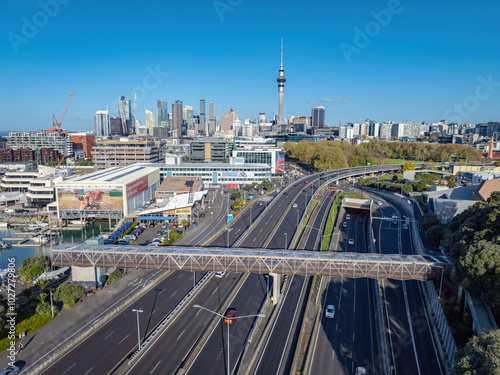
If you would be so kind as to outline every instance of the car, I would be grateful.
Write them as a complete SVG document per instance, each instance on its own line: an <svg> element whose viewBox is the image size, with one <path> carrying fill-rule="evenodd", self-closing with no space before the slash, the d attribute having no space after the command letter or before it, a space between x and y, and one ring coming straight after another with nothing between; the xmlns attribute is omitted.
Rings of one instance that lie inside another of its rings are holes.
<svg viewBox="0 0 500 375"><path fill-rule="evenodd" d="M20 371L19 367L15 366L10 366L5 369L1 371L0 370L0 375L15 375L19 374Z"/></svg>
<svg viewBox="0 0 500 375"><path fill-rule="evenodd" d="M351 217L350 214L347 214L346 216L346 220L350 220Z"/></svg>
<svg viewBox="0 0 500 375"><path fill-rule="evenodd" d="M307 184L310 182L308 181L306 181L303 183Z"/></svg>
<svg viewBox="0 0 500 375"><path fill-rule="evenodd" d="M363 223L363 218L359 218L358 222L361 223Z"/></svg>
<svg viewBox="0 0 500 375"><path fill-rule="evenodd" d="M238 313L236 309L232 308L228 308L224 316L224 322L227 323L232 324L232 323L234 319L237 315Z"/></svg>
<svg viewBox="0 0 500 375"><path fill-rule="evenodd" d="M335 306L330 304L329 306L328 304L325 310L325 317L329 319L333 319L335 315Z"/></svg>
<svg viewBox="0 0 500 375"><path fill-rule="evenodd" d="M399 219L398 215L394 214L392 216L392 224L397 225L399 221Z"/></svg>
<svg viewBox="0 0 500 375"><path fill-rule="evenodd" d="M282 195L288 195L288 192L286 191L282 193L284 194Z"/></svg>
<svg viewBox="0 0 500 375"><path fill-rule="evenodd" d="M357 375L366 375L368 374L366 368L362 367L357 367L354 374Z"/></svg>
<svg viewBox="0 0 500 375"><path fill-rule="evenodd" d="M263 205L263 202L259 202L258 205L261 206Z"/></svg>
<svg viewBox="0 0 500 375"><path fill-rule="evenodd" d="M302 192L307 192L307 188L306 188L302 190L304 191Z"/></svg>
<svg viewBox="0 0 500 375"><path fill-rule="evenodd" d="M343 226L345 229L348 225L346 221L343 222Z"/></svg>
<svg viewBox="0 0 500 375"><path fill-rule="evenodd" d="M382 206L383 204L380 200L379 202L378 200L377 205Z"/></svg>
<svg viewBox="0 0 500 375"><path fill-rule="evenodd" d="M218 271L215 273L215 277L222 278L225 274L227 272L223 271Z"/></svg>
<svg viewBox="0 0 500 375"><path fill-rule="evenodd" d="M177 229L177 233L180 235L184 234L183 233L182 231L178 230Z"/></svg>
<svg viewBox="0 0 500 375"><path fill-rule="evenodd" d="M353 246L354 244L354 239L349 239L348 241L348 245L349 245Z"/></svg>
<svg viewBox="0 0 500 375"><path fill-rule="evenodd" d="M174 225L173 223L172 228L177 228L178 227L175 223Z"/></svg>
<svg viewBox="0 0 500 375"><path fill-rule="evenodd" d="M162 233L162 231L160 230L158 231L157 231L156 235L161 235Z"/></svg>
<svg viewBox="0 0 500 375"><path fill-rule="evenodd" d="M199 217L205 217L205 213L200 213Z"/></svg>
<svg viewBox="0 0 500 375"><path fill-rule="evenodd" d="M162 234L163 236L167 236L169 233L169 231L167 230L165 231L163 231Z"/></svg>
<svg viewBox="0 0 500 375"><path fill-rule="evenodd" d="M183 228L183 225L182 224L178 224L177 228L180 228L178 229Z"/></svg>
<svg viewBox="0 0 500 375"><path fill-rule="evenodd" d="M168 224L167 223L163 223L165 224L162 224L162 228L166 228Z"/></svg>
<svg viewBox="0 0 500 375"><path fill-rule="evenodd" d="M193 227L197 226L197 222L195 221L193 221L192 224Z"/></svg>
<svg viewBox="0 0 500 375"><path fill-rule="evenodd" d="M293 208L297 208L298 207L297 203L294 203L292 206Z"/></svg>
<svg viewBox="0 0 500 375"><path fill-rule="evenodd" d="M320 180L324 180L324 177L320 177Z"/></svg>

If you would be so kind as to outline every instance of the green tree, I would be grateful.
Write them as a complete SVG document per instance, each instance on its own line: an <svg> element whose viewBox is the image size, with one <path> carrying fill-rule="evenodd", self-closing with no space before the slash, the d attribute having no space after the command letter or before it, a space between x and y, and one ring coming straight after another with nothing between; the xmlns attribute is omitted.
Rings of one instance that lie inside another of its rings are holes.
<svg viewBox="0 0 500 375"><path fill-rule="evenodd" d="M233 189L231 193L232 198L235 200L239 199L241 198L241 194L239 190L237 189Z"/></svg>
<svg viewBox="0 0 500 375"><path fill-rule="evenodd" d="M24 288L21 292L21 293L28 301L32 294L32 292L30 288L29 288Z"/></svg>
<svg viewBox="0 0 500 375"><path fill-rule="evenodd" d="M450 375L481 375L500 374L500 330L483 331L479 336L472 337L463 349L458 350L455 354L455 362L450 372Z"/></svg>
<svg viewBox="0 0 500 375"><path fill-rule="evenodd" d="M436 225L431 227L425 231L425 235L427 239L431 244L432 246L437 247L438 247L441 241L444 236L444 230L440 225Z"/></svg>
<svg viewBox="0 0 500 375"><path fill-rule="evenodd" d="M269 190L272 189L273 186L271 182L267 181L263 181L262 185L265 190Z"/></svg>
<svg viewBox="0 0 500 375"><path fill-rule="evenodd" d="M408 195L413 191L413 189L412 185L407 184L403 184L402 186L402 190L403 194Z"/></svg>
<svg viewBox="0 0 500 375"><path fill-rule="evenodd" d="M420 230L425 232L426 231L430 228L437 225L441 225L439 219L437 215L433 213L428 213L423 215L420 218Z"/></svg>
<svg viewBox="0 0 500 375"><path fill-rule="evenodd" d="M123 277L123 273L118 269L114 270L109 276L107 281L108 283L112 283L117 281L121 279Z"/></svg>
<svg viewBox="0 0 500 375"><path fill-rule="evenodd" d="M182 223L184 230L186 227L186 226L188 223L186 219L182 219L181 221L181 225Z"/></svg>
<svg viewBox="0 0 500 375"><path fill-rule="evenodd" d="M452 188L456 187L456 182L455 180L451 180L451 178L448 182L448 187Z"/></svg>
<svg viewBox="0 0 500 375"><path fill-rule="evenodd" d="M69 307L72 305L85 294L85 287L81 285L78 285L70 283L62 283L56 290L54 294L54 299L62 301L65 307Z"/></svg>
<svg viewBox="0 0 500 375"><path fill-rule="evenodd" d="M406 162L403 167L403 171L406 171L415 170L415 168L414 164L410 162Z"/></svg>
<svg viewBox="0 0 500 375"><path fill-rule="evenodd" d="M399 178L397 175L393 175L392 180L393 182L397 182Z"/></svg>
<svg viewBox="0 0 500 375"><path fill-rule="evenodd" d="M36 285L40 288L42 292L48 287L49 283L50 282L46 279L44 279L40 278L36 283Z"/></svg>
<svg viewBox="0 0 500 375"><path fill-rule="evenodd" d="M37 297L38 300L42 303L44 303L45 302L48 295L47 293L40 293Z"/></svg>

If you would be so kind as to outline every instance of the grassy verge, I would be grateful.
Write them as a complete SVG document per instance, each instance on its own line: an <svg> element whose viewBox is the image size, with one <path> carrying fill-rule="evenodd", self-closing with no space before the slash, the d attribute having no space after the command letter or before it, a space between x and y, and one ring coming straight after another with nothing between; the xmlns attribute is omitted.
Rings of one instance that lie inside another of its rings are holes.
<svg viewBox="0 0 500 375"><path fill-rule="evenodd" d="M311 215L314 209L319 202L319 200L313 200L311 206L311 207L308 214L307 214L303 223L303 227L305 227L306 226Z"/></svg>
<svg viewBox="0 0 500 375"><path fill-rule="evenodd" d="M331 236L333 232L335 222L341 202L345 195L345 192L342 192L337 195L331 208L328 216L324 234L322 241L321 251L328 250L329 245Z"/></svg>

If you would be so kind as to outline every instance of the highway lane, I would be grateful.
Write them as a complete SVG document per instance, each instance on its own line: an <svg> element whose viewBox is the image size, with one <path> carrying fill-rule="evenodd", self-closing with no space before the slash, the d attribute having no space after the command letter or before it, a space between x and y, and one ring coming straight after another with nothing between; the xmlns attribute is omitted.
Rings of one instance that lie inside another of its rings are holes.
<svg viewBox="0 0 500 375"><path fill-rule="evenodd" d="M216 375L227 373L227 333L228 326L221 318L219 323L204 346L200 355L188 372L190 374ZM236 308L238 312L238 316L245 316L258 314L262 303L266 295L267 282L264 275L252 274L251 273L241 288L242 292L238 293L232 301L230 306ZM229 327L230 343L229 349L231 373L233 373L237 365L249 332L256 318L252 317L251 318L235 319ZM200 318L210 318L212 314L206 311L200 311ZM210 357L209 362L205 360ZM210 362L210 367L206 364Z"/></svg>
<svg viewBox="0 0 500 375"><path fill-rule="evenodd" d="M399 375L414 374L439 375L443 374L436 351L433 336L427 318L418 281L409 281L383 280L382 282L388 317L389 342L391 349L390 356L394 358L395 374ZM389 221L374 219L373 224L379 251L383 253L396 253L409 255L414 254L410 227L404 228L402 221L396 226ZM380 207L374 212L374 217L389 217L393 214L397 214L401 220L409 214L405 211L413 206L406 206L387 194L381 194L384 200L392 204L387 211L382 211Z"/></svg>
<svg viewBox="0 0 500 375"><path fill-rule="evenodd" d="M352 374L356 366L365 366L371 375L375 373L373 366L376 350L374 340L375 334L372 314L373 308L368 279L352 279L341 277L330 280L323 301L323 312L327 304L332 304L336 306L336 314L334 319L328 319L323 314L320 321L321 327L313 345L313 356L309 374L322 373ZM345 251L353 251L363 253L367 252L366 241L366 221L369 213L359 210L348 210L340 221L349 223L346 229L341 224L341 248ZM347 243L347 239L354 239L354 246ZM351 214L351 220L346 219L347 214ZM358 222L362 219L363 223Z"/></svg>
<svg viewBox="0 0 500 375"><path fill-rule="evenodd" d="M153 346L149 347L142 358L135 362L133 366L127 374L174 374L182 365L187 355L196 344L201 334L206 328L212 317L201 310L188 307L185 313L177 317L173 324L165 331L163 332L161 337ZM239 277L237 274L229 273L222 278L215 278L210 279L203 292L196 295L190 303L190 305L198 304L216 312L220 308L223 302L235 285Z"/></svg>
<svg viewBox="0 0 500 375"><path fill-rule="evenodd" d="M140 316L140 335L142 340L177 304L179 295L184 296L192 285L192 273L179 271L170 275L153 289L140 298L127 309L118 314L116 318L106 324L64 357L42 373L47 374L69 374L73 375L106 374L113 369L116 364L129 353L131 348L138 344L136 314L130 310L135 309L140 309L144 311Z"/></svg>

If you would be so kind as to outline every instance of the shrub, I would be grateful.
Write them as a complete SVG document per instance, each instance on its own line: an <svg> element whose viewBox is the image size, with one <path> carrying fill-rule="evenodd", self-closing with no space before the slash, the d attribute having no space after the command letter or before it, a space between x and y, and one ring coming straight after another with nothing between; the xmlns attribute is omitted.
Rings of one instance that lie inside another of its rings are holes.
<svg viewBox="0 0 500 375"><path fill-rule="evenodd" d="M117 269L113 272L112 272L108 278L108 283L112 283L117 281L119 280L123 277L123 273L118 269Z"/></svg>
<svg viewBox="0 0 500 375"><path fill-rule="evenodd" d="M78 285L70 283L64 283L59 286L56 290L54 297L56 300L60 300L63 302L64 306L68 308L72 305L85 294L85 287L81 285Z"/></svg>

